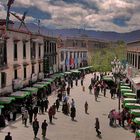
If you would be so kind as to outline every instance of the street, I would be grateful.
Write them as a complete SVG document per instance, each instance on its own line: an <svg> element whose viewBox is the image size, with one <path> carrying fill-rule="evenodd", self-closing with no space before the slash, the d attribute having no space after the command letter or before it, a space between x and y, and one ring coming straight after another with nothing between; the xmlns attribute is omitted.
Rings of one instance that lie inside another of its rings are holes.
<svg viewBox="0 0 140 140"><path fill-rule="evenodd" d="M134 140L135 138L135 134L131 133L132 132L121 127L110 127L109 124L108 114L111 109L115 109L118 110L118 100L117 98L113 99L110 98L110 94L108 90L107 89L107 94L105 98L101 92L99 96L97 103L94 98L94 94L90 94L88 88L92 74L88 74L85 78L84 83L85 88L85 92L82 91L82 88L80 84L80 81L78 81L78 85L76 88L75 84L75 80L74 82L74 86L70 94L69 101L71 101L72 97L75 101L76 107L76 116L75 121L72 121L70 117L63 114L61 110L62 106L60 106L59 110L60 111L56 113L56 119L53 119L53 124L49 123L48 115L47 113L43 115L38 115L38 120L40 124L40 128L37 137L39 137L35 140L42 140L41 129L41 125L45 118L48 121L47 138L46 140L96 140L101 139L96 136L95 125L95 118L97 117L99 118L100 126L102 134L102 139L105 140ZM29 127L24 127L20 118L15 122L13 122L3 129L0 130L0 140L4 140L4 136L10 131L13 138L13 140L30 140L34 139L33 130L32 131L32 127L28 122L27 125ZM55 102L57 95L56 96L54 92L53 95L49 96L49 102L50 102L49 106L53 104ZM87 101L89 106L88 113L90 114L85 114L84 107L85 101Z"/></svg>

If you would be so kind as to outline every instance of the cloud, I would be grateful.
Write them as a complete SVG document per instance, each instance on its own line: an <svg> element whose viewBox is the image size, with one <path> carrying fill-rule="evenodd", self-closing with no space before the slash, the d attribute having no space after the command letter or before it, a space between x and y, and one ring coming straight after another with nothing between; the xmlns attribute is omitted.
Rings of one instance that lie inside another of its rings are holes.
<svg viewBox="0 0 140 140"><path fill-rule="evenodd" d="M34 22L34 20L40 18L41 20L41 25L54 28L84 28L98 30L109 31L126 32L138 29L140 29L140 17L139 19L140 11L140 1L138 0L15 0L14 4L13 4L11 9L21 15L28 9L28 12L26 22ZM6 2L5 0L1 0L0 5L0 16L5 17L6 17Z"/></svg>

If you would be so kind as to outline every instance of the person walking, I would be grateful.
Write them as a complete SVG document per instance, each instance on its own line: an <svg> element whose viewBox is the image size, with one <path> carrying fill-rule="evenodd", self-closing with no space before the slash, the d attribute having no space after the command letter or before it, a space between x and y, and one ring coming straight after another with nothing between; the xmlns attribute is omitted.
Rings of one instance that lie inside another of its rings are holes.
<svg viewBox="0 0 140 140"><path fill-rule="evenodd" d="M45 137L46 136L46 132L48 125L48 124L45 119L43 123L42 121L42 127L41 125L42 131L42 136Z"/></svg>
<svg viewBox="0 0 140 140"><path fill-rule="evenodd" d="M28 111L29 117L29 122L31 125L32 121L33 115L33 110L31 106Z"/></svg>
<svg viewBox="0 0 140 140"><path fill-rule="evenodd" d="M95 127L97 134L97 136L100 136L101 134L100 130L99 132L100 126L99 120L100 119L96 118Z"/></svg>
<svg viewBox="0 0 140 140"><path fill-rule="evenodd" d="M48 113L49 117L50 123L52 123L53 112L53 108L52 105L49 109Z"/></svg>
<svg viewBox="0 0 140 140"><path fill-rule="evenodd" d="M55 101L57 111L58 111L60 104L60 102L58 98L57 97L56 103Z"/></svg>
<svg viewBox="0 0 140 140"><path fill-rule="evenodd" d="M84 107L85 107L85 113L88 114L88 111L87 113L88 109L88 104L86 100Z"/></svg>
<svg viewBox="0 0 140 140"><path fill-rule="evenodd" d="M73 105L71 108L71 114L70 115L73 122L76 115L76 109Z"/></svg>
<svg viewBox="0 0 140 140"><path fill-rule="evenodd" d="M83 78L81 78L81 86L83 86Z"/></svg>
<svg viewBox="0 0 140 140"><path fill-rule="evenodd" d="M4 140L12 140L12 136L10 136L10 132L9 131L7 135L6 135Z"/></svg>
<svg viewBox="0 0 140 140"><path fill-rule="evenodd" d="M48 99L47 97L44 101L45 112L47 112L48 107L49 103Z"/></svg>
<svg viewBox="0 0 140 140"><path fill-rule="evenodd" d="M39 121L38 123L37 118L35 118L35 119L32 126L33 128L34 134L34 138L38 138L36 137L39 129Z"/></svg>
<svg viewBox="0 0 140 140"><path fill-rule="evenodd" d="M68 86L67 89L67 94L69 97L70 93L70 86Z"/></svg>
<svg viewBox="0 0 140 140"><path fill-rule="evenodd" d="M24 124L26 128L27 125L28 113L27 109L26 111L25 109L23 118L24 120Z"/></svg>

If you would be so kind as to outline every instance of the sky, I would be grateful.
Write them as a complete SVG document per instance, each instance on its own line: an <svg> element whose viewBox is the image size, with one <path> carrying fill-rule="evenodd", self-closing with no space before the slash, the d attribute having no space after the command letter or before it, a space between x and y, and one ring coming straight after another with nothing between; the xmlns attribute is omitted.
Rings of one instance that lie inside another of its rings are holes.
<svg viewBox="0 0 140 140"><path fill-rule="evenodd" d="M37 22L39 18L41 26L45 26L49 28L73 28L93 30L122 32L121 33L140 29L140 0L15 0L13 5L11 7L11 11L17 13L17 15L22 16L22 15L26 10L27 12L27 16L25 20L26 23L37 23ZM0 0L0 18L6 18L7 2L9 0ZM15 21L16 20L11 14L10 19Z"/></svg>

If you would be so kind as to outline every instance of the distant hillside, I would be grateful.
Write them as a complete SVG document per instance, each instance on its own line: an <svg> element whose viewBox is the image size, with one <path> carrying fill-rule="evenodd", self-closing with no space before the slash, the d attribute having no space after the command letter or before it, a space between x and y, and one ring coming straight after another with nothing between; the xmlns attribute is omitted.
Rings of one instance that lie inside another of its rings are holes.
<svg viewBox="0 0 140 140"><path fill-rule="evenodd" d="M89 37L92 37L98 39L113 41L124 40L122 41L128 42L135 41L140 39L140 30L138 30L126 33L109 32L101 31L90 30L76 29L50 29L45 27L41 27L40 29L41 33L45 35L56 36L68 37L75 36L75 37L78 36L85 35ZM27 25L30 31L35 32L39 31L38 30L38 26L36 24L31 23L27 24ZM20 24L18 23L16 23L15 26L16 27Z"/></svg>

